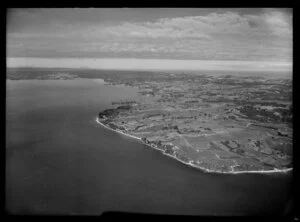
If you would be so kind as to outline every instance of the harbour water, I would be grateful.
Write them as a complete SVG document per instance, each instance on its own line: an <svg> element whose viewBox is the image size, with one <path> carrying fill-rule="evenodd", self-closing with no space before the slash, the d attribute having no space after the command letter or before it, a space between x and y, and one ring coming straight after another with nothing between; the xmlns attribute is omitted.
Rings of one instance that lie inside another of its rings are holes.
<svg viewBox="0 0 300 222"><path fill-rule="evenodd" d="M106 129L94 121L98 112L109 107L111 101L127 98L139 99L135 88L107 86L102 80L79 79L77 80L23 80L15 81L7 80L6 125L6 209L12 213L65 214L100 214L107 211L194 215L237 215L284 214L290 210L292 203L291 193L292 171L284 174L246 174L230 175L205 173L184 165L179 162L165 156L158 151L150 148L131 138Z"/></svg>

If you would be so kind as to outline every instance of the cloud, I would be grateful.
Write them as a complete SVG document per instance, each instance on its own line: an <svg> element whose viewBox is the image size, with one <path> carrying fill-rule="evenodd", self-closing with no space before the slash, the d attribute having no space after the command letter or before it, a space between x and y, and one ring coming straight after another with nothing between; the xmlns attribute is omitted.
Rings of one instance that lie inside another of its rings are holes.
<svg viewBox="0 0 300 222"><path fill-rule="evenodd" d="M118 24L95 23L95 22L88 23L83 20L81 23L80 20L73 23L69 20L65 21L58 18L46 19L49 12L44 10L45 16L36 10L12 10L8 17L9 17L8 27L9 33L25 37L46 35L56 37L72 36L89 37L100 37L156 38L167 38L171 39L190 38L208 39L218 35L236 35L243 36L254 35L258 36L273 35L286 36L290 37L292 32L292 16L283 12L270 9L266 9L264 13L258 14L240 14L232 11L212 13L200 16L191 16L167 18L161 18L151 22L147 21L139 22L126 21ZM27 19L30 24L26 24L23 17Z"/></svg>
<svg viewBox="0 0 300 222"><path fill-rule="evenodd" d="M282 35L290 36L292 28L291 25L291 20L281 12L269 12L258 15L241 15L235 12L226 12L224 13L213 13L203 16L190 16L174 18L163 18L153 22L145 22L133 23L125 22L122 24L105 28L99 34L104 34L120 37L154 38L210 38L211 36L220 34L223 35L241 35L246 36L250 34L258 36L265 35L277 35L284 36Z"/></svg>
<svg viewBox="0 0 300 222"><path fill-rule="evenodd" d="M162 58L162 57L191 59L246 60L280 60L289 61L292 57L292 16L281 11L269 9L259 14L242 14L230 11L209 13L204 15L165 18L149 21L142 21L136 22L130 21L110 23L83 22L61 21L57 17L47 22L43 20L39 26L37 20L31 27L18 29L9 29L7 36L8 51L10 55L25 55L30 53L42 55L67 55L74 56L79 55L94 56L117 55L125 55L147 57ZM21 11L18 16L30 13ZM35 11L35 16L44 17ZM15 24L17 19L12 17Z"/></svg>

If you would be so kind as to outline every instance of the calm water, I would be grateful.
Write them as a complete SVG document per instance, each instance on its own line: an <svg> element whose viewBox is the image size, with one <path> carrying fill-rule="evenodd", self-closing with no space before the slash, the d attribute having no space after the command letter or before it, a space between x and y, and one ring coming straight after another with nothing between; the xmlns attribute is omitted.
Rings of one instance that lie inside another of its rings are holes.
<svg viewBox="0 0 300 222"><path fill-rule="evenodd" d="M6 144L6 207L9 212L16 213L24 213L67 214L71 213L86 214L100 214L105 211L119 211L172 214L223 215L281 214L290 204L292 173L281 175L220 175L208 174L186 166L174 160L162 155L157 151L145 146L134 140L105 129L95 122L96 115L101 110L109 107L110 101L125 98L137 98L136 89L103 85L101 80L84 80L37 80L7 81Z"/></svg>

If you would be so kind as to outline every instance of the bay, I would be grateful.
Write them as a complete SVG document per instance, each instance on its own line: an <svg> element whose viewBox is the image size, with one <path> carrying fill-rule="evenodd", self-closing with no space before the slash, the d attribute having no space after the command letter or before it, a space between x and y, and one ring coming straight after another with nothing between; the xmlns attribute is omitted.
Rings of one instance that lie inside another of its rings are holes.
<svg viewBox="0 0 300 222"><path fill-rule="evenodd" d="M292 172L284 174L250 174L228 175L205 173L199 170L191 168L163 155L158 151L145 146L133 139L125 137L100 126L95 121L98 112L109 107L111 101L123 99L139 99L136 88L105 86L103 81L98 79L78 79L73 80L7 80L6 101L6 208L9 212L19 214L82 214L97 215L109 211L193 215L271 215L282 214L289 209L292 202L291 193Z"/></svg>

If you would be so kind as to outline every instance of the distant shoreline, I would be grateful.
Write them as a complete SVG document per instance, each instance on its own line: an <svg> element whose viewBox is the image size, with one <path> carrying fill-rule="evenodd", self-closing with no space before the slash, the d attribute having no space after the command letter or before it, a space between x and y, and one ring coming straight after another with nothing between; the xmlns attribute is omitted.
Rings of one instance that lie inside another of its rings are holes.
<svg viewBox="0 0 300 222"><path fill-rule="evenodd" d="M46 68L86 68L99 69L122 70L148 70L165 71L167 70L172 71L176 70L181 71L224 71L233 71L270 72L278 71L291 72L293 63L292 62L276 61L263 61L259 60L255 61L235 60L206 60L184 59L165 59L119 58L84 58L86 59L69 57L55 58L27 57L7 57L7 67L12 68L23 67Z"/></svg>
<svg viewBox="0 0 300 222"><path fill-rule="evenodd" d="M146 145L154 149L161 151L161 153L174 159L184 164L194 168L199 169L205 173L210 173L229 174L235 174L254 173L258 173L262 174L269 173L286 173L293 170L293 168L290 168L282 170L277 169L265 171L264 170L258 171L229 171L227 172L215 170L211 170L201 167L194 165L193 164L189 162L189 163L183 161L172 155L164 153L161 149L156 148L142 142L141 138L125 133L119 130L115 130L111 128L100 122L98 116L96 119L96 122L105 128L132 138L140 141L145 145Z"/></svg>

